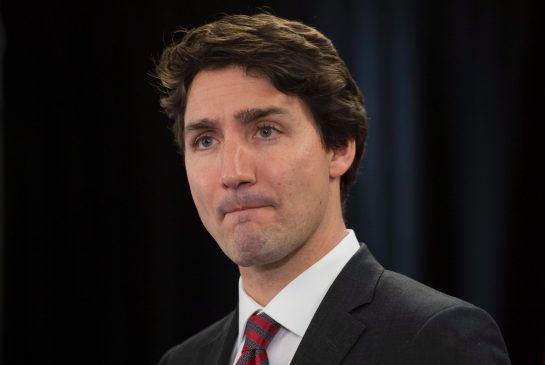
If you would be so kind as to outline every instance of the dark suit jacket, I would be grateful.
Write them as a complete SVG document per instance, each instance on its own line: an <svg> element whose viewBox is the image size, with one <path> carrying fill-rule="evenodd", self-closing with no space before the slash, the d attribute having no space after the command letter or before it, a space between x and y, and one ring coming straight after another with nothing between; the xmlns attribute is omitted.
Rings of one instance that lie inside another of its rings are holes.
<svg viewBox="0 0 545 365"><path fill-rule="evenodd" d="M374 258L364 244L341 272L330 288L318 309L294 356L292 364L325 364L329 365L342 364L420 364L444 365L449 364L470 364L481 365L510 363L502 336L494 320L484 311L466 302L439 292L404 276L384 269ZM238 313L236 309L229 315L167 352L160 361L160 365L173 365L192 364L207 365L230 364L230 357L238 331Z"/></svg>

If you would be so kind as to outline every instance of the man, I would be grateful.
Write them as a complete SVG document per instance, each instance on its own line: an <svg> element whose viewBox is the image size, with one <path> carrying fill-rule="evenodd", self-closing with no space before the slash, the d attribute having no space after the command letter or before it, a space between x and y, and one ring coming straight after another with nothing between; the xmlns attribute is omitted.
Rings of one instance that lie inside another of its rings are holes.
<svg viewBox="0 0 545 365"><path fill-rule="evenodd" d="M182 40L165 49L157 68L157 75L165 90L160 104L174 121L174 134L183 154L191 193L202 221L223 251L240 268L239 305L231 314L166 353L161 360L161 365L200 364L510 364L504 343L495 322L483 311L458 299L445 295L401 275L384 270L374 259L365 245L359 244L354 233L346 228L343 218L343 204L354 181L367 136L367 117L361 93L330 41L312 27L266 14L250 16L229 16L185 33Z"/></svg>

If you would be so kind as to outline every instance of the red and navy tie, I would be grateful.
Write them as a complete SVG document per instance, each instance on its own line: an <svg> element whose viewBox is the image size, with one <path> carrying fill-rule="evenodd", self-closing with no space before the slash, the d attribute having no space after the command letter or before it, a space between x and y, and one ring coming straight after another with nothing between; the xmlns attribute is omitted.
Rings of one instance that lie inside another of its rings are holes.
<svg viewBox="0 0 545 365"><path fill-rule="evenodd" d="M261 312L262 313L252 315L248 320L245 331L245 342L240 356L236 364L237 365L269 365L266 349L273 337L279 329L280 325L265 313Z"/></svg>

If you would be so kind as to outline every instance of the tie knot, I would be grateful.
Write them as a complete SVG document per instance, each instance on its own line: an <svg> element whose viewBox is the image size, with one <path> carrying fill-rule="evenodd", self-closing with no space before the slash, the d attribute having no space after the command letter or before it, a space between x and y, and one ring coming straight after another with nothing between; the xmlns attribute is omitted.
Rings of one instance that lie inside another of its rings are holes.
<svg viewBox="0 0 545 365"><path fill-rule="evenodd" d="M248 320L245 331L246 340L245 345L252 349L265 350L279 328L279 324L269 316L263 312L252 315Z"/></svg>

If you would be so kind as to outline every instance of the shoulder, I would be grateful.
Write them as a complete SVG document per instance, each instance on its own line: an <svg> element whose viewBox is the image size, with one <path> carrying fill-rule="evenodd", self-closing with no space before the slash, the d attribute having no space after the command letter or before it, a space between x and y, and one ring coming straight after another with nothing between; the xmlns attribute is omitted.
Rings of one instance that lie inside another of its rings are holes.
<svg viewBox="0 0 545 365"><path fill-rule="evenodd" d="M396 338L399 345L407 351L407 363L430 364L434 363L449 364L509 364L506 348L499 329L490 315L483 310L469 303L438 291L398 273L385 270L377 282L373 300L367 313L371 324L369 330L380 333L386 328L391 337Z"/></svg>
<svg viewBox="0 0 545 365"><path fill-rule="evenodd" d="M218 340L219 337L226 336L231 323L235 315L235 312L233 312L177 345L171 348L164 354L159 362L159 365L184 364L194 363L197 359L202 350Z"/></svg>
<svg viewBox="0 0 545 365"><path fill-rule="evenodd" d="M419 363L427 364L431 363L452 364L509 364L509 360L506 347L498 326L489 314L480 308L467 304L456 304L444 308L434 313L419 327L410 344L410 356L417 359Z"/></svg>
<svg viewBox="0 0 545 365"><path fill-rule="evenodd" d="M335 294L331 296L332 302L340 298L344 308L350 311L356 308L356 314L366 320L376 320L392 318L412 326L418 326L438 312L450 307L460 307L477 308L460 299L448 295L401 274L384 269L376 260L370 252L367 246L363 244L360 249L352 258L341 272L329 291Z"/></svg>
<svg viewBox="0 0 545 365"><path fill-rule="evenodd" d="M373 293L373 297L368 304L356 310L356 316L361 318L366 323L380 331L379 329L396 327L398 333L406 336L403 340L411 340L429 321L433 322L435 317L440 317L444 315L450 315L457 316L458 310L475 311L487 317L486 313L473 305L462 300L436 290L401 274L390 271L384 270L376 282Z"/></svg>
<svg viewBox="0 0 545 365"><path fill-rule="evenodd" d="M432 288L415 280L398 273L387 270L384 270L376 285L374 302L379 303L385 303L390 302L390 306L393 310L411 313L414 316L422 319L427 318L447 308L454 307L459 307L478 308L471 304L452 296L446 294Z"/></svg>

